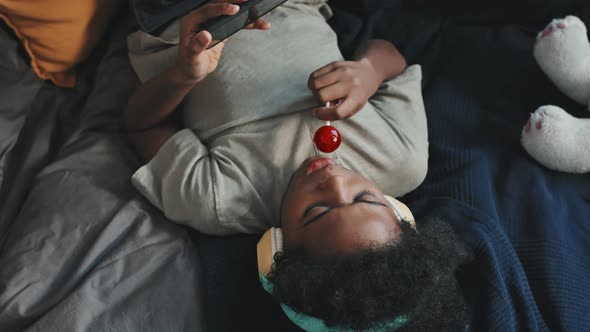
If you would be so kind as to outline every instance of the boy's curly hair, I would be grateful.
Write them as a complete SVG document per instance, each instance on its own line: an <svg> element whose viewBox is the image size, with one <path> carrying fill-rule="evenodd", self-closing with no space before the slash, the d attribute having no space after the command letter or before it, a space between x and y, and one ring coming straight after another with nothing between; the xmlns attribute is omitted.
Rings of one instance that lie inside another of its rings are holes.
<svg viewBox="0 0 590 332"><path fill-rule="evenodd" d="M449 225L437 219L422 224L417 232L407 224L402 225L402 237L391 245L367 248L353 254L321 260L315 259L300 250L280 252L276 254L274 267L268 278L274 285L273 295L280 301L302 312L321 319L329 326L347 327L356 330L362 330L379 326L399 315L406 315L410 320L399 331L463 331L469 319L469 309L462 296L454 274L460 265L471 260L471 255L458 239Z"/></svg>

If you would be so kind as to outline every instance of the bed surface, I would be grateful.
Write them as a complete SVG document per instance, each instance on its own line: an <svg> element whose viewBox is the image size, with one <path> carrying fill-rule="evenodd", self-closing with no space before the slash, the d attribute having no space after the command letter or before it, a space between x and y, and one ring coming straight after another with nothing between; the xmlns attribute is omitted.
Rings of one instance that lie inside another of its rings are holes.
<svg viewBox="0 0 590 332"><path fill-rule="evenodd" d="M0 331L202 331L201 296L199 259L194 245L185 231L167 221L150 206L140 199L129 183L131 172L138 165L135 156L121 134L120 113L129 93L138 83L126 60L125 36L134 22L128 18L118 22L105 42L82 69L80 84L73 90L64 90L36 80L17 52L17 42L4 30L0 31L1 85L0 123L2 139L1 169L0 232L2 243L0 254Z"/></svg>
<svg viewBox="0 0 590 332"><path fill-rule="evenodd" d="M407 198L417 215L427 215L436 211L449 222L476 253L476 261L465 267L461 274L463 288L475 309L472 330L523 331L582 331L590 329L590 320L585 313L590 313L590 261L584 258L590 250L590 174L572 175L549 171L531 159L520 145L520 133L529 116L537 107L547 104L560 105L578 117L589 117L587 108L573 103L553 86L536 64L532 55L535 34L522 25L502 25L493 28L473 25L457 25L450 21L442 21L437 33L430 37L431 43L424 53L435 58L430 65L424 91L430 134L430 170L425 183Z"/></svg>
<svg viewBox="0 0 590 332"><path fill-rule="evenodd" d="M12 35L0 29L0 275L0 331L203 331L297 331L258 284L255 251L257 236L211 237L174 225L146 202L132 187L128 179L139 163L121 132L120 113L129 93L138 83L126 60L125 35L135 27L128 16L120 17L105 41L82 67L80 83L74 90L63 90L35 79ZM476 253L476 260L457 274L475 311L472 330L533 331L590 331L590 264L584 255L590 252L590 175L570 175L549 171L532 160L519 144L520 131L530 113L543 104L558 104L579 117L590 117L584 107L573 104L554 87L534 62L532 49L535 33L547 20L546 13L522 21L509 17L500 21L471 15L437 16L391 2L383 14L373 11L372 1L365 1L360 16L338 8L333 22L345 51L374 32L397 43L409 62L422 64L424 75L423 90L429 122L430 148L429 174L423 185L405 198L419 220L433 214L447 219ZM585 18L590 12L575 4L560 11L572 11ZM378 15L392 15L385 23L378 23Z"/></svg>

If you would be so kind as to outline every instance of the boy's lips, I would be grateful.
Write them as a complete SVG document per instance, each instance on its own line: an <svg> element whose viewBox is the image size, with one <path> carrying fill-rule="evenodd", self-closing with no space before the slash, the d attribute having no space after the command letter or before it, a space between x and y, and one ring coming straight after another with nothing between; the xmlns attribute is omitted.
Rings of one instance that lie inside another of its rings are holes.
<svg viewBox="0 0 590 332"><path fill-rule="evenodd" d="M316 171L321 169L332 165L336 165L336 163L332 160L328 158L320 158L312 161L307 168L306 172L306 176L311 174Z"/></svg>

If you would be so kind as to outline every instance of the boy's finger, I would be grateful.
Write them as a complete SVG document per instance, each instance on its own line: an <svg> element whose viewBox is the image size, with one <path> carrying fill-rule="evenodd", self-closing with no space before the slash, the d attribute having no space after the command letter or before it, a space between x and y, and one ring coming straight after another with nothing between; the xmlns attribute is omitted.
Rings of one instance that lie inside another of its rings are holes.
<svg viewBox="0 0 590 332"><path fill-rule="evenodd" d="M215 1L211 1L210 4L230 3L233 4L239 4L247 2L249 0L213 0Z"/></svg>
<svg viewBox="0 0 590 332"><path fill-rule="evenodd" d="M323 75L336 69L338 65L339 61L335 61L320 68L314 71L310 76L310 80L313 79L317 78Z"/></svg>
<svg viewBox="0 0 590 332"><path fill-rule="evenodd" d="M205 51L212 41L212 37L210 33L207 31L202 31L192 36L189 42L189 50L190 50L192 54L197 55L204 51Z"/></svg>
<svg viewBox="0 0 590 332"><path fill-rule="evenodd" d="M228 3L218 3L216 4L208 4L204 6L192 11L189 15L191 20L190 25L191 30L195 32L198 31L200 26L207 21L213 18L225 15L235 15L239 11L240 7L236 5Z"/></svg>
<svg viewBox="0 0 590 332"><path fill-rule="evenodd" d="M348 118L354 115L354 102L348 98L337 107L320 107L313 110L314 115L319 119L323 121L334 121Z"/></svg>
<svg viewBox="0 0 590 332"><path fill-rule="evenodd" d="M319 119L323 121L336 121L341 119L341 118L337 112L337 109L332 107L321 107L313 109L313 114Z"/></svg>
<svg viewBox="0 0 590 332"><path fill-rule="evenodd" d="M332 112L333 108L331 107L318 107L313 109L312 110L312 114L313 112L314 116L323 121L333 121L338 120L332 116Z"/></svg>
<svg viewBox="0 0 590 332"><path fill-rule="evenodd" d="M266 30L270 29L271 25L270 23L260 19L255 22L247 25L245 28L245 29L249 29Z"/></svg>
<svg viewBox="0 0 590 332"><path fill-rule="evenodd" d="M347 119L351 117L359 111L360 109L356 101L352 98L346 98L340 105L336 107L336 114L340 116L338 117L341 119Z"/></svg>
<svg viewBox="0 0 590 332"><path fill-rule="evenodd" d="M335 70L315 78L310 76L310 77L308 81L308 88L311 90L319 90L323 88L327 87L338 82L340 77L339 71Z"/></svg>
<svg viewBox="0 0 590 332"><path fill-rule="evenodd" d="M336 83L315 91L315 93L322 103L326 103L346 97L348 91L347 90L344 84Z"/></svg>

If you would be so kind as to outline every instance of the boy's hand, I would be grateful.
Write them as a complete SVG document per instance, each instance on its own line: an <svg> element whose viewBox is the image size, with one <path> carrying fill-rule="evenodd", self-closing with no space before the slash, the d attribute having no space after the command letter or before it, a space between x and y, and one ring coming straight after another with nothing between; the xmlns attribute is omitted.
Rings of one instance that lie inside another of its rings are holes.
<svg viewBox="0 0 590 332"><path fill-rule="evenodd" d="M321 120L328 121L332 121L349 118L362 109L368 100L377 90L382 82L381 77L369 61L363 59L359 61L339 61L331 63L317 70L311 74L307 85L323 104L330 102L335 102L335 105L328 107L320 107L313 109L314 114Z"/></svg>
<svg viewBox="0 0 590 332"><path fill-rule="evenodd" d="M176 66L185 79L195 84L202 80L216 68L224 46L224 42L219 43L210 49L206 49L212 43L212 35L207 31L201 31L200 27L209 20L216 17L226 15L235 15L239 10L239 6L234 4L246 2L246 0L216 0L207 4L192 11L181 19L180 26L179 50L177 55ZM266 30L271 26L262 20L258 20L245 28Z"/></svg>

